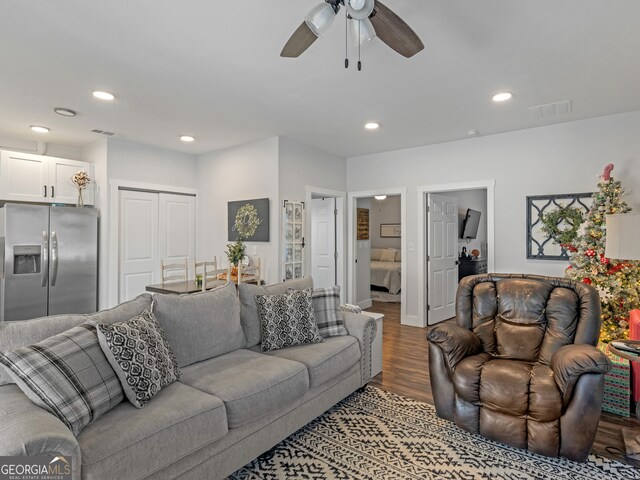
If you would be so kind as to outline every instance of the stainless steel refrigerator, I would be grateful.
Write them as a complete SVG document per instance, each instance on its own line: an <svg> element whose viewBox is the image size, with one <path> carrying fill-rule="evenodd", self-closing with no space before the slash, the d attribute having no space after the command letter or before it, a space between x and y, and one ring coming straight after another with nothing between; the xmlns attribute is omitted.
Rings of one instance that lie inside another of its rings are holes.
<svg viewBox="0 0 640 480"><path fill-rule="evenodd" d="M97 310L98 230L97 209L84 208L14 204L5 204L0 210L0 239L1 271L0 282L0 320L5 321L21 320L50 315L69 313L91 313Z"/></svg>

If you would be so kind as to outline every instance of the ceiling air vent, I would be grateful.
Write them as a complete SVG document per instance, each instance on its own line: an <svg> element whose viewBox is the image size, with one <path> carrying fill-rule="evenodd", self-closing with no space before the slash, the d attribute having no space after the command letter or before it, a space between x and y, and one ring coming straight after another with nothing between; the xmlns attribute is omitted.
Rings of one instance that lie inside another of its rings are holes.
<svg viewBox="0 0 640 480"><path fill-rule="evenodd" d="M107 136L114 136L115 134L115 133L98 129L93 129L92 132L94 133L101 134Z"/></svg>
<svg viewBox="0 0 640 480"><path fill-rule="evenodd" d="M566 100L547 104L535 106L527 108L534 118L543 118L552 117L558 115L569 114L572 110L572 105L571 100Z"/></svg>

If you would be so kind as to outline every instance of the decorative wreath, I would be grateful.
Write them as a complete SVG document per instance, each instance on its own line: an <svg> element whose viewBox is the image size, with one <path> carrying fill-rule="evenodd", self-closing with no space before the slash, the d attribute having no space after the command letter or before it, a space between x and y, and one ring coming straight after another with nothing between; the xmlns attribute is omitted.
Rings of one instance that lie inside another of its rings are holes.
<svg viewBox="0 0 640 480"><path fill-rule="evenodd" d="M259 219L257 210L252 204L244 204L237 212L233 229L237 232L240 239L246 239L251 237L255 234L258 227L261 223L261 220Z"/></svg>
<svg viewBox="0 0 640 480"><path fill-rule="evenodd" d="M579 208L567 206L561 206L543 215L541 221L543 225L541 229L545 233L557 244L562 245L571 244L576 238L578 229L584 221L584 214Z"/></svg>

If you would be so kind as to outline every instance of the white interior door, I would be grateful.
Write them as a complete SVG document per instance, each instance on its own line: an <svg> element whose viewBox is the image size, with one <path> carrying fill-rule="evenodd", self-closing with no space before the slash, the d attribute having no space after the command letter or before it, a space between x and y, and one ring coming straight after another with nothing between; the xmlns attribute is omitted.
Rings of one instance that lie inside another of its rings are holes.
<svg viewBox="0 0 640 480"><path fill-rule="evenodd" d="M428 231L428 309L427 316L429 326L455 316L455 301L458 282L457 246L458 238L458 212L457 199L437 194L429 194L427 219Z"/></svg>
<svg viewBox="0 0 640 480"><path fill-rule="evenodd" d="M160 258L168 263L184 260L184 258L195 259L196 240L195 221L196 216L195 207L195 196L159 193L159 252Z"/></svg>
<svg viewBox="0 0 640 480"><path fill-rule="evenodd" d="M318 198L311 201L311 227L312 274L314 285L318 288L326 288L337 284L336 273L336 213L335 198Z"/></svg>
<svg viewBox="0 0 640 480"><path fill-rule="evenodd" d="M127 301L144 292L147 285L158 283L159 267L158 242L158 209L159 197L157 193L121 190L119 194L119 232L120 236L119 247L119 302Z"/></svg>

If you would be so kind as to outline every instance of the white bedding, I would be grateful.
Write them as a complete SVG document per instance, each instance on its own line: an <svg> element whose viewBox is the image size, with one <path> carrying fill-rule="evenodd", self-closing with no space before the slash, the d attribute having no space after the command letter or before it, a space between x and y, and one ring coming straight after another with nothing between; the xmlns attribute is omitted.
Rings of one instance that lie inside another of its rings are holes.
<svg viewBox="0 0 640 480"><path fill-rule="evenodd" d="M390 262L370 261L371 269L371 285L387 288L391 294L397 294L401 288L401 262Z"/></svg>

